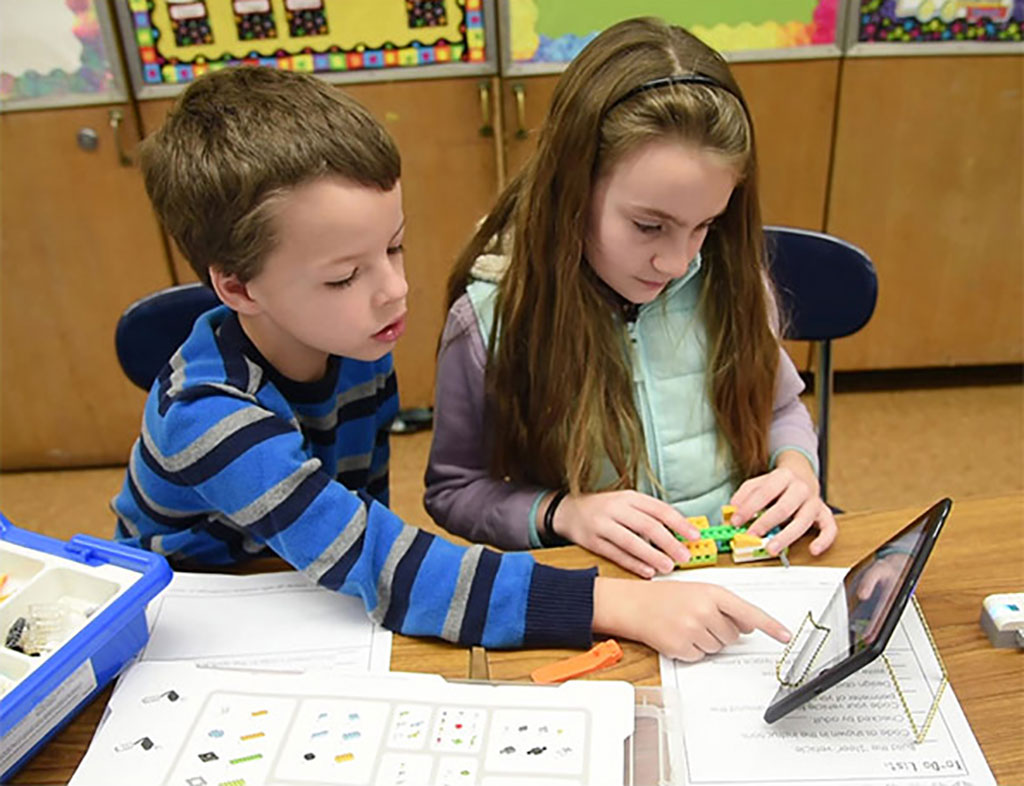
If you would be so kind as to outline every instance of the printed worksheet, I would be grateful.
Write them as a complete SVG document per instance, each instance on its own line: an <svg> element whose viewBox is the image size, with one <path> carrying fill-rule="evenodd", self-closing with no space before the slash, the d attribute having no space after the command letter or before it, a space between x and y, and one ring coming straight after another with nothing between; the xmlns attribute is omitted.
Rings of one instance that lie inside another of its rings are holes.
<svg viewBox="0 0 1024 786"><path fill-rule="evenodd" d="M151 636L139 659L149 661L192 660L209 666L291 670L326 667L363 672L389 672L392 634L369 618L361 600L317 586L295 571L242 576L177 572L169 586L146 608Z"/></svg>
<svg viewBox="0 0 1024 786"><path fill-rule="evenodd" d="M442 784L452 786L555 786L622 785L625 741L634 731L634 689L629 683L610 681L576 681L553 686L451 683L434 674L355 675L326 670L292 673L204 668L195 663L148 661L131 666L111 700L104 718L70 786L318 786L384 786Z"/></svg>
<svg viewBox="0 0 1024 786"><path fill-rule="evenodd" d="M996 783L950 685L942 693L939 709L923 742L916 743L900 698L881 658L771 725L762 718L778 687L776 668L785 646L757 631L715 655L693 665L661 657L661 676L664 689L677 691L680 710L675 736L682 739L680 758L672 768L683 773L686 784L743 784L753 786L777 786L782 783L810 786L841 783L845 786L979 786ZM727 587L783 622L795 634L809 611L817 617L824 610L846 571L840 568L794 567L743 570L713 569L674 575L663 580L702 581ZM910 604L885 650L918 727L923 723L940 683L941 670L915 606Z"/></svg>

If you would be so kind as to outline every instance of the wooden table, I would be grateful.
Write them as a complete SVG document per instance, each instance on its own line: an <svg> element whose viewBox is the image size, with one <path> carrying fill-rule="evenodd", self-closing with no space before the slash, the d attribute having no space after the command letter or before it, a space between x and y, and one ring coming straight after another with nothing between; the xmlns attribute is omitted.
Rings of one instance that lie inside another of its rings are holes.
<svg viewBox="0 0 1024 786"><path fill-rule="evenodd" d="M986 594L1024 590L1024 494L956 502L916 592L947 666L951 683L999 784L1024 784L1024 657L1019 651L993 648L979 625L981 603ZM110 693L105 691L41 751L10 783L15 784L66 784L84 753ZM806 538L791 549L792 563L848 566L923 511L914 508L891 511L843 515L840 537L829 553L815 560L808 555ZM452 679L469 677L469 650L435 640L416 639L395 635L391 663L394 671L436 672ZM488 651L487 666L491 680L528 680L531 669L574 652L568 650ZM660 685L657 655L644 645L623 641L624 658L614 667L591 676L596 679L621 679L640 685ZM599 563L602 575L625 576L622 570L576 547L535 552L537 559L549 565L578 568ZM736 566L740 569L757 569L753 566Z"/></svg>

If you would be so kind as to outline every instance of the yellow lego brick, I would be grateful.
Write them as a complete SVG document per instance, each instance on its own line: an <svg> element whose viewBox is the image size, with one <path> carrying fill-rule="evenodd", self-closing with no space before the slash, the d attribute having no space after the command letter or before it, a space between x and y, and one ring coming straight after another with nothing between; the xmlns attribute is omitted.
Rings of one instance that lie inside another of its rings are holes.
<svg viewBox="0 0 1024 786"><path fill-rule="evenodd" d="M740 532L733 537L731 541L731 545L733 549L737 548L762 546L764 543L763 539L757 536L751 535L746 532Z"/></svg>
<svg viewBox="0 0 1024 786"><path fill-rule="evenodd" d="M730 505L721 505L722 521L723 525L731 525L731 519L736 510L734 506Z"/></svg>
<svg viewBox="0 0 1024 786"><path fill-rule="evenodd" d="M691 568L717 564L718 552L716 544L713 539L703 539L696 541L682 541L690 553L690 561L678 564L679 568Z"/></svg>
<svg viewBox="0 0 1024 786"><path fill-rule="evenodd" d="M710 525L708 518L705 516L688 516L687 519L692 524L699 530L707 529Z"/></svg>

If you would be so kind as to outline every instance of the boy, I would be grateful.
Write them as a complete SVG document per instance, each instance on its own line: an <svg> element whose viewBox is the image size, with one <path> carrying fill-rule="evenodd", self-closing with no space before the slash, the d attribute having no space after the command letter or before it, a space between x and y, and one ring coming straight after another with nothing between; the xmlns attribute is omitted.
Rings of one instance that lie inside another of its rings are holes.
<svg viewBox="0 0 1024 786"><path fill-rule="evenodd" d="M462 548L404 524L388 510L388 424L398 409L390 351L404 330L407 292L402 255L403 218L398 151L384 129L354 100L314 77L253 67L212 72L186 89L161 130L142 144L142 167L148 193L163 224L203 280L215 290L224 305L205 313L153 384L121 494L114 501L118 539L165 554L177 566L227 564L270 549L325 588L361 596L373 620L399 632L493 647L590 646L593 630L638 638L674 654L685 653L673 613L650 610L657 595L679 608L678 587L595 578L596 571L563 571L539 565L527 554L498 554L478 546ZM754 610L736 609L739 629L779 625Z"/></svg>

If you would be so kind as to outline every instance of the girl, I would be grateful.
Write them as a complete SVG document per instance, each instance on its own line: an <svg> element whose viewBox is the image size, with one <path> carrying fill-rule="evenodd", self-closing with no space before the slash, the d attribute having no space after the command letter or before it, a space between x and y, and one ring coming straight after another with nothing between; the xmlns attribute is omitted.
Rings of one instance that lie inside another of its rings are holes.
<svg viewBox="0 0 1024 786"><path fill-rule="evenodd" d="M814 525L821 531L809 549L816 555L832 544L836 522L817 492L816 439L809 415L798 398L803 383L781 346L764 257L753 130L745 101L723 58L684 30L653 19L633 19L604 31L571 63L558 84L536 152L521 174L508 186L461 256L449 281L449 317L440 343L435 428L427 475L426 508L441 525L465 537L515 549L574 542L644 577L669 571L688 554L670 530L692 539L698 536L684 515L707 515L717 525L723 503L737 507L732 523L744 523L763 510L750 532L761 535L792 518L769 546L774 555Z"/></svg>

